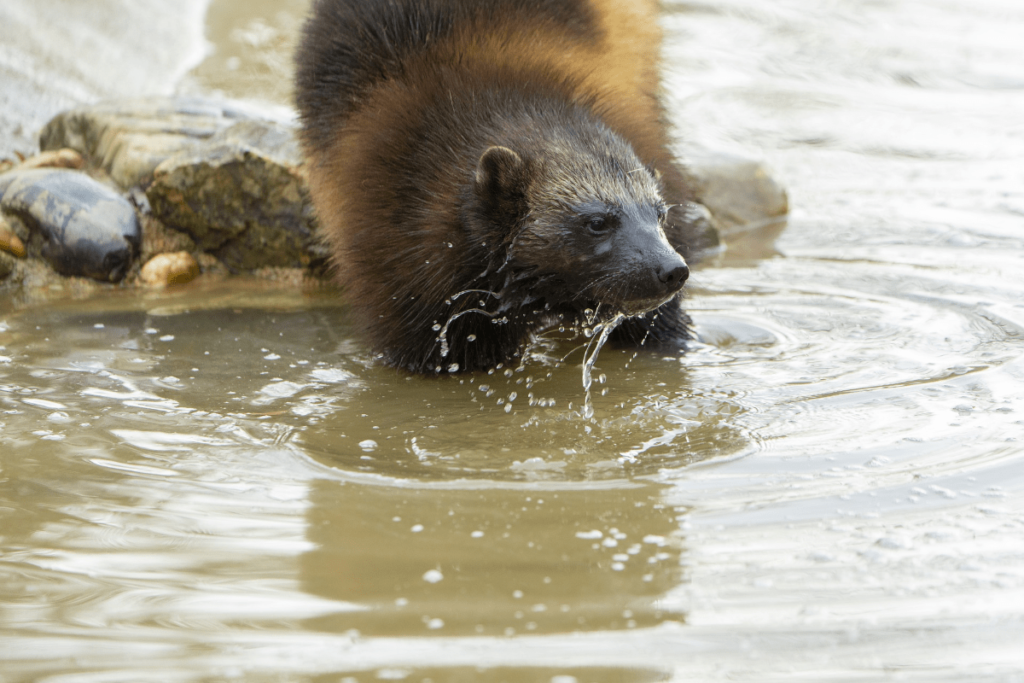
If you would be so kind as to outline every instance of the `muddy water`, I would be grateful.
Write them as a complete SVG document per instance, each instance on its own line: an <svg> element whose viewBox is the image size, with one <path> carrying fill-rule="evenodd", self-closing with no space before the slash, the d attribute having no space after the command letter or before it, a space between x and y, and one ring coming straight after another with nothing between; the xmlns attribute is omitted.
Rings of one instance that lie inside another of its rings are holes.
<svg viewBox="0 0 1024 683"><path fill-rule="evenodd" d="M593 372L592 419L582 419L581 341L553 334L520 365L473 376L409 377L377 365L355 335L343 303L333 291L296 292L253 281L200 282L159 295L118 292L0 305L0 681L590 681L796 680L1013 681L1024 672L1024 200L1023 11L1015 2L826 4L735 2L671 4L667 15L670 100L683 142L764 154L792 192L790 224L729 235L730 252L693 274L689 304L703 341L683 357L604 349ZM267 3L262 16L214 2L226 26L295 26L293 5ZM187 87L224 75L234 28ZM233 71L260 69L242 53Z"/></svg>

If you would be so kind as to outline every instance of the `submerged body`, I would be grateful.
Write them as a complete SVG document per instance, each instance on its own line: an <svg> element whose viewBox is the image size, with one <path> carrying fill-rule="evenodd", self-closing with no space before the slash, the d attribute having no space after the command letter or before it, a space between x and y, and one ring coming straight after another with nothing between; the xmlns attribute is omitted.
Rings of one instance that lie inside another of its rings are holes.
<svg viewBox="0 0 1024 683"><path fill-rule="evenodd" d="M687 183L669 154L657 96L659 37L655 4L644 0L317 0L298 53L297 95L313 198L337 274L373 346L389 364L420 372L484 369L516 358L535 333L556 321L569 324L629 316L613 334L622 342L677 345L688 337L687 320L677 299L687 275Z"/></svg>

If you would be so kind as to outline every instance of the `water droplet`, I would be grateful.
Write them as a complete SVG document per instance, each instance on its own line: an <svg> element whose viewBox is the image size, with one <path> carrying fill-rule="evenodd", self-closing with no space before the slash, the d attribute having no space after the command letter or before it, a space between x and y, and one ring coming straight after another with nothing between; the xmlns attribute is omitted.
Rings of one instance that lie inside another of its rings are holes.
<svg viewBox="0 0 1024 683"><path fill-rule="evenodd" d="M478 337L474 334L469 334L467 337L467 341L472 342L474 342L477 338Z"/></svg>
<svg viewBox="0 0 1024 683"><path fill-rule="evenodd" d="M453 248L453 243L449 242L448 241L447 245L449 248Z"/></svg>
<svg viewBox="0 0 1024 683"><path fill-rule="evenodd" d="M441 329L441 325L437 323L436 323L432 326L432 330L435 331L440 331Z"/></svg>
<svg viewBox="0 0 1024 683"><path fill-rule="evenodd" d="M503 373L505 377L512 377L513 373L513 369L506 369Z"/></svg>
<svg viewBox="0 0 1024 683"><path fill-rule="evenodd" d="M512 409L512 405L510 404L506 404L504 409L505 413L510 413Z"/></svg>
<svg viewBox="0 0 1024 683"><path fill-rule="evenodd" d="M517 397L518 396L517 392L513 392L508 396L508 401L510 402L514 401Z"/></svg>
<svg viewBox="0 0 1024 683"><path fill-rule="evenodd" d="M437 583L443 580L443 574L439 570L433 569L427 571L422 577L423 580L429 583Z"/></svg>
<svg viewBox="0 0 1024 683"><path fill-rule="evenodd" d="M454 373L459 371L460 367L458 363L453 363L448 366L448 372L450 373Z"/></svg>
<svg viewBox="0 0 1024 683"><path fill-rule="evenodd" d="M377 442L373 440L369 440L360 441L358 445L361 449L368 452L375 450L378 446Z"/></svg>

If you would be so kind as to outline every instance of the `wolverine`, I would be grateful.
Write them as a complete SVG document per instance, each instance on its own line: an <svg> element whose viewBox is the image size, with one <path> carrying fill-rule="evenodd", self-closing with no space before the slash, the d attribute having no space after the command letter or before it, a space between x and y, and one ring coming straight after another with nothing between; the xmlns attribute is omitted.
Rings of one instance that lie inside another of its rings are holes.
<svg viewBox="0 0 1024 683"><path fill-rule="evenodd" d="M690 182L670 154L658 93L660 37L655 0L315 0L297 51L296 98L313 202L336 275L371 346L388 364L419 373L473 371L515 361L538 333L554 325L618 324L611 339L628 344L679 348L691 334L680 301L693 234Z"/></svg>

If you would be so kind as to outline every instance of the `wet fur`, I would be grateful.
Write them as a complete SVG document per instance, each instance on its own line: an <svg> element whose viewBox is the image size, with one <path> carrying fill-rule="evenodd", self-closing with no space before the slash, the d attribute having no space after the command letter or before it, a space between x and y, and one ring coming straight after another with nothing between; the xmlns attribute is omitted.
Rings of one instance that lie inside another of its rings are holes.
<svg viewBox="0 0 1024 683"><path fill-rule="evenodd" d="M317 0L298 52L296 90L313 198L338 276L374 347L390 364L421 372L492 367L517 357L534 333L560 319L573 323L585 308L601 310L599 298L629 299L633 282L606 270L579 284L566 280L582 276L578 255L559 247L571 238L562 214L594 193L659 197L670 210L663 222L664 234L679 253L688 257L682 207L691 199L685 178L667 151L661 108L657 98L659 35L655 2L631 0ZM612 337L620 342L677 345L688 337L688 319L675 298L652 312L623 321ZM550 225L523 227L505 217L524 217L537 202L552 206ZM482 152L511 138L524 159L498 154L486 161ZM538 196L536 177L543 174L549 196ZM502 190L492 195L480 190L481 178Z"/></svg>

